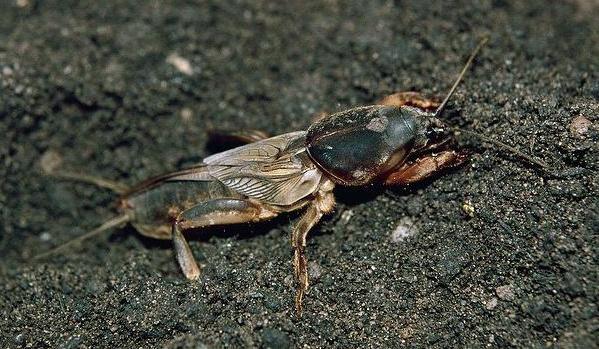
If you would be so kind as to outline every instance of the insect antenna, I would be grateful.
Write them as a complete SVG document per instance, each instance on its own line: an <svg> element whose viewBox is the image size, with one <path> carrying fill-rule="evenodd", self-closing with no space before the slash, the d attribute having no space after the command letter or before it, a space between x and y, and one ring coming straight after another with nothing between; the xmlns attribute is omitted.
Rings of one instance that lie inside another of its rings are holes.
<svg viewBox="0 0 599 349"><path fill-rule="evenodd" d="M456 131L476 137L483 141L494 145L530 162L539 166L546 170L549 166L544 162L524 153L516 148L479 133L472 131L466 130L453 126L447 126L455 131ZM474 59L480 50L488 41L488 37L484 37L479 43L470 56L444 100L436 110L433 116L437 119L443 111L446 105L456 90L472 63Z"/></svg>
<svg viewBox="0 0 599 349"><path fill-rule="evenodd" d="M518 149L514 147L508 145L504 143L476 132L462 129L457 127L451 127L452 130L470 135L480 139L485 142L492 144L509 152L532 163L537 165L544 169L548 169L549 165L543 161L531 156L524 153Z"/></svg>
<svg viewBox="0 0 599 349"><path fill-rule="evenodd" d="M39 254L33 257L33 260L39 260L47 257L63 250L69 247L82 242L83 241L100 234L110 229L121 225L130 221L129 215L124 214L108 220L98 227L86 233L71 240L52 249L41 254Z"/></svg>
<svg viewBox="0 0 599 349"><path fill-rule="evenodd" d="M474 59L480 50L488 41L488 37L486 37L481 40L468 59L461 72L443 101L440 105L436 110L433 117L439 117L443 111L446 105L454 93L458 86L462 80L465 74L471 65Z"/></svg>

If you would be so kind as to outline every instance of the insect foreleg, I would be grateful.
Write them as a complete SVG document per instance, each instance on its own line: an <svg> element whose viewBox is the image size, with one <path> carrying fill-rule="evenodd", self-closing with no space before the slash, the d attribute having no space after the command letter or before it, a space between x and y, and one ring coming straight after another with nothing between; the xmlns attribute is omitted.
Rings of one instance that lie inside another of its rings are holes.
<svg viewBox="0 0 599 349"><path fill-rule="evenodd" d="M438 173L442 170L459 166L466 161L466 153L451 150L449 151L443 151L437 154L421 158L416 160L410 164L405 164L396 171L388 175L385 181L385 185L407 185L424 180Z"/></svg>

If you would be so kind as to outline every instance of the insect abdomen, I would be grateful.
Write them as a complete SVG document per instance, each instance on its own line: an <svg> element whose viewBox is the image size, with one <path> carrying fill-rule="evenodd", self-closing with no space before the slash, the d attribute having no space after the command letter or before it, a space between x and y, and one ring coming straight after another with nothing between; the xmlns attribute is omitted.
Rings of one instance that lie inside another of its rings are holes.
<svg viewBox="0 0 599 349"><path fill-rule="evenodd" d="M146 190L131 194L122 200L121 207L132 216L131 224L144 235L154 238L163 239L171 239L171 224L180 212L207 200L218 198L238 198L239 195L230 190L217 180L211 181L166 181Z"/></svg>

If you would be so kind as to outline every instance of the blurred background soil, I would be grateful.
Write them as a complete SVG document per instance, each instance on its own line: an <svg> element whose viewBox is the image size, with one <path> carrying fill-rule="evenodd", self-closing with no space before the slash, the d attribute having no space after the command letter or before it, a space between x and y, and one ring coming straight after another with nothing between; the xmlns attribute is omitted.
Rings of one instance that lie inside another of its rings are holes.
<svg viewBox="0 0 599 349"><path fill-rule="evenodd" d="M97 348L117 347L228 348L533 347L591 348L598 345L598 213L599 7L595 1L298 1L4 1L0 4L0 208L0 347ZM475 151L468 166L413 188L386 190L379 188L337 189L338 207L312 233L307 247L312 283L301 320L294 313L289 233L297 215L288 215L271 222L195 232L190 245L205 271L199 283L186 282L177 267L169 243L145 239L129 228L115 230L43 262L32 263L29 258L94 228L114 214L114 195L105 189L43 177L41 168L57 166L131 184L146 177L195 163L212 151L205 146L207 128L257 128L275 134L307 128L315 115L370 103L396 90L414 90L442 97L476 43L486 34L491 38L442 118L455 125L480 132L531 153L554 167L550 174L505 152L486 148L475 140L460 136L461 143Z"/></svg>

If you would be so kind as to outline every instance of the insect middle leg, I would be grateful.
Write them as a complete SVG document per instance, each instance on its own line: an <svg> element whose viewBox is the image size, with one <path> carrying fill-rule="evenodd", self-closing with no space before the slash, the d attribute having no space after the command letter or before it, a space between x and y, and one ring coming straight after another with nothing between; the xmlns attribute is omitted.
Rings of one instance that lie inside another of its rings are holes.
<svg viewBox="0 0 599 349"><path fill-rule="evenodd" d="M235 224L268 219L276 216L278 212L253 201L241 199L215 199L198 204L179 213L174 222L172 228L172 237L177 260L184 274L188 279L194 280L200 277L200 270L197 264L189 246L182 233L183 230L218 225Z"/></svg>
<svg viewBox="0 0 599 349"><path fill-rule="evenodd" d="M298 314L301 314L303 297L308 288L307 260L305 255L306 241L307 235L313 226L317 224L324 214L329 212L333 209L334 203L334 196L330 193L318 194L314 201L308 208L294 229L292 236L292 245L294 249L294 255L293 262L295 279L298 284L296 292L295 305Z"/></svg>

